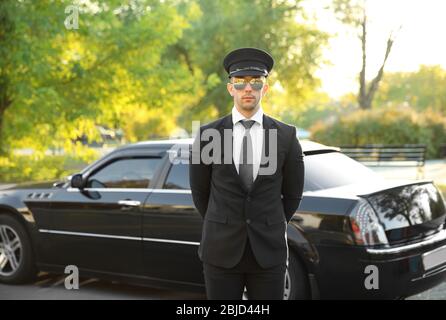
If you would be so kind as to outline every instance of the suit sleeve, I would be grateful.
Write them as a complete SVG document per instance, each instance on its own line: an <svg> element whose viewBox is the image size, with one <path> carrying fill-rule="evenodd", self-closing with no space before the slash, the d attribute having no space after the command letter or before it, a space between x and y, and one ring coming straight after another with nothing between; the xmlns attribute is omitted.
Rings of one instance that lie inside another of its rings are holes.
<svg viewBox="0 0 446 320"><path fill-rule="evenodd" d="M282 193L282 201L286 219L289 222L299 206L302 198L304 183L304 155L299 141L296 135L296 128L293 127L290 145L288 154L284 164L283 172Z"/></svg>
<svg viewBox="0 0 446 320"><path fill-rule="evenodd" d="M202 129L200 128L199 132L195 138L190 154L190 164L189 177L192 196L194 204L197 209L202 217L204 218L205 214L207 210L210 192L211 174L211 165L203 163L200 155L203 145L200 138Z"/></svg>

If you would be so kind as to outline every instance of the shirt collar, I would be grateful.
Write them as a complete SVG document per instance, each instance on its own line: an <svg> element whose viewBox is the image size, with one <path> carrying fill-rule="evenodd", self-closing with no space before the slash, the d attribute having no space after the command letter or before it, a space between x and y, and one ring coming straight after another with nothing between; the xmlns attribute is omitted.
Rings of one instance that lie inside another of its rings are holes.
<svg viewBox="0 0 446 320"><path fill-rule="evenodd" d="M232 111L232 118L233 126L241 120L247 119L246 117L239 112L235 106L233 106ZM263 125L263 111L261 105L258 110L249 120L253 120L260 124L261 125Z"/></svg>

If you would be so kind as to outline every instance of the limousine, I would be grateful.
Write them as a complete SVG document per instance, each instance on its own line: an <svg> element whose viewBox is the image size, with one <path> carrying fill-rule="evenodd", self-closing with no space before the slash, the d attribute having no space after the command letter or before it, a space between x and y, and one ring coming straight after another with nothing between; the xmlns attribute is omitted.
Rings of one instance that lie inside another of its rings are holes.
<svg viewBox="0 0 446 320"><path fill-rule="evenodd" d="M189 183L188 153L177 150L188 150L193 139L179 139L141 142L117 148L77 173L60 181L14 184L0 190L0 282L10 284L33 281L38 271L62 273L67 265L76 265L82 277L92 277L154 287L205 292L202 265L197 253L201 237L202 219L193 204ZM289 261L286 275L284 299L402 298L430 289L446 279L446 212L444 199L432 181L385 180L365 166L341 153L338 148L303 139L301 143L305 157L305 182L302 202L287 227Z"/></svg>

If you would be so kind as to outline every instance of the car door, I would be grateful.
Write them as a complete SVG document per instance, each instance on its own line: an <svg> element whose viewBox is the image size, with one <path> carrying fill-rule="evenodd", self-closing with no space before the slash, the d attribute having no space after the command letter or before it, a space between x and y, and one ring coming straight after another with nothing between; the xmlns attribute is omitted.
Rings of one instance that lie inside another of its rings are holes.
<svg viewBox="0 0 446 320"><path fill-rule="evenodd" d="M81 190L76 188L68 188L54 194L51 208L52 230L44 230L50 237L49 246L52 253L52 263L60 265L68 265L73 264L81 268L125 274L142 274L142 240L141 227L142 219L141 206L150 193L149 186L161 163L161 158L151 157L126 157L112 159L92 172L87 178L86 188Z"/></svg>
<svg viewBox="0 0 446 320"><path fill-rule="evenodd" d="M145 271L147 276L199 285L203 284L202 264L198 257L198 248L201 237L202 219L194 206L189 185L189 165L187 159L181 159L181 163L169 164L165 173L160 179L162 183L148 196L143 209L143 258Z"/></svg>

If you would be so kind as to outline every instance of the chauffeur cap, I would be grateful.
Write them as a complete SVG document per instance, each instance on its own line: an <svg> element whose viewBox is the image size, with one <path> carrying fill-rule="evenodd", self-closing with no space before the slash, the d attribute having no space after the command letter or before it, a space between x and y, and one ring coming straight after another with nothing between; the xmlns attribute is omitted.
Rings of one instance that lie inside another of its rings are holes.
<svg viewBox="0 0 446 320"><path fill-rule="evenodd" d="M230 78L231 77L238 76L263 76L267 77L272 68L274 64L274 60L269 53L260 49L254 48L239 48L227 54L223 61L223 65Z"/></svg>

